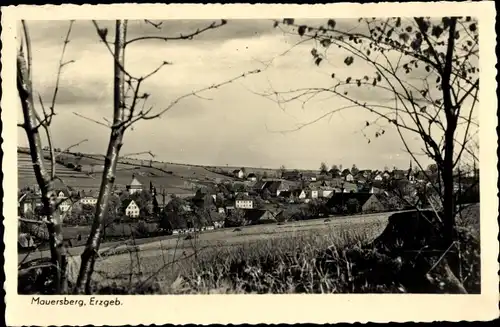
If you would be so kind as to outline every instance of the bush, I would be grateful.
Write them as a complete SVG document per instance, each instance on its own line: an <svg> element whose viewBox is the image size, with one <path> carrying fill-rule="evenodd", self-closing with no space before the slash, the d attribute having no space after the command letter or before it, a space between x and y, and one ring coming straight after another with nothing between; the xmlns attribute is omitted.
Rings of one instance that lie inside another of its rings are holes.
<svg viewBox="0 0 500 327"><path fill-rule="evenodd" d="M145 221L139 221L134 230L134 235L138 237L146 237L150 235L151 231L148 225Z"/></svg>

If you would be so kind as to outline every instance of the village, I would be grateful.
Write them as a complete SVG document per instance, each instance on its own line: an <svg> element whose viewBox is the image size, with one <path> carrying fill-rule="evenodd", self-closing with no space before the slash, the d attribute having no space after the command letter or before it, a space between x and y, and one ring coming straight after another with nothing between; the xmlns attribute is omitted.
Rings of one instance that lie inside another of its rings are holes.
<svg viewBox="0 0 500 327"><path fill-rule="evenodd" d="M147 178L139 166L132 170L124 187L116 186L110 199L106 225L108 238L127 237L132 233L137 237L191 233L195 231L206 231L221 228L237 228L248 225L275 223L349 215L403 210L409 208L428 206L432 195L432 181L438 178L432 165L425 171L414 169L411 160L407 169L359 170L354 164L350 169L334 166L328 170L323 162L318 172L280 169L273 172L254 170L247 168L229 170L210 168L221 177L204 183L193 184L190 192L166 193L163 185L157 185L155 178ZM70 235L72 226L78 227L78 241L85 239L86 231L91 223L98 200L98 189L67 187L56 190L55 200ZM40 193L35 184L19 190L18 213L22 218L42 219ZM475 168L457 180L456 190L467 189L467 185L473 184L474 177L479 175ZM136 227L131 229L115 228L124 224Z"/></svg>
<svg viewBox="0 0 500 327"><path fill-rule="evenodd" d="M31 306L45 295L75 295L240 294L481 294L496 281L485 271L490 256L481 249L492 247L494 230L483 224L495 209L488 183L480 182L479 164L485 179L494 178L493 160L482 140L494 138L492 126L480 127L483 121L492 123L491 110L478 110L490 87L480 91L479 31L489 28L474 10L454 11L451 16L424 16L429 10L406 9L403 16L386 17L389 7L354 17L356 10L346 15L322 7L313 15L299 8L280 11L276 4L275 18L268 18L271 8L261 8L255 18L205 11L199 18L167 8L165 18L129 19L86 14L43 20L34 10L31 17L13 13L6 36L16 45L9 50L17 68L5 72L14 105L3 121L17 121L17 136L11 135L5 161L17 166L16 176L6 175L6 185L14 186L17 198L5 201L5 215L17 215L17 295L32 295ZM289 304L268 306L249 311L264 313L266 309L291 313ZM133 312L134 320L119 322L131 324L156 313ZM437 311L456 312L458 307L441 307ZM66 314L54 315L59 325ZM109 11L126 18L118 8ZM14 295L15 283L7 292Z"/></svg>

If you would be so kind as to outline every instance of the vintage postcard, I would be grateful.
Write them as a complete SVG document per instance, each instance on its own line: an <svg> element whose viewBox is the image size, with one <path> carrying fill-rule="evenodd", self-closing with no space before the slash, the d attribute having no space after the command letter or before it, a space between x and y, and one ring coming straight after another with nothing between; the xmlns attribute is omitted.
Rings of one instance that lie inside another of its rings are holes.
<svg viewBox="0 0 500 327"><path fill-rule="evenodd" d="M498 317L498 217L496 136L497 118L494 2L456 3L455 2L306 5L109 5L13 6L2 9L2 116L6 297L8 325L75 325L198 324L379 322L489 320Z"/></svg>

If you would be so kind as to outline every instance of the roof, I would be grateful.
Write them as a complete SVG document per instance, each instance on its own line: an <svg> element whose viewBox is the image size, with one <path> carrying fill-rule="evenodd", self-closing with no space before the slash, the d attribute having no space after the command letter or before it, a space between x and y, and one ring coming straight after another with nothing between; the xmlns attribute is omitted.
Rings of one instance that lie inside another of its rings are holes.
<svg viewBox="0 0 500 327"><path fill-rule="evenodd" d="M132 180L129 185L130 186L142 187L142 183L140 183L138 179L134 176L133 175Z"/></svg>
<svg viewBox="0 0 500 327"><path fill-rule="evenodd" d="M336 174L340 173L340 170L337 168L334 169L335 168L330 169L328 172L331 174Z"/></svg>
<svg viewBox="0 0 500 327"><path fill-rule="evenodd" d="M350 199L356 199L362 207L367 202L370 197L375 196L376 195L369 193L334 193L329 199L326 205L329 207L337 206L343 203L341 202L345 203Z"/></svg>
<svg viewBox="0 0 500 327"><path fill-rule="evenodd" d="M292 192L290 191L284 191L280 192L279 196L287 198L291 196L292 194Z"/></svg>
<svg viewBox="0 0 500 327"><path fill-rule="evenodd" d="M351 173L349 169L344 169L341 173L342 176L346 176L350 174L351 174Z"/></svg>
<svg viewBox="0 0 500 327"><path fill-rule="evenodd" d="M263 189L266 189L273 193L276 193L281 185L282 185L282 182L280 181L267 181L263 187Z"/></svg>
<svg viewBox="0 0 500 327"><path fill-rule="evenodd" d="M245 210L245 218L250 221L252 222L256 222L264 218L270 218L274 219L274 215L269 211L268 210L256 209L248 209L250 210Z"/></svg>
<svg viewBox="0 0 500 327"><path fill-rule="evenodd" d="M246 176L249 177L256 177L256 174L254 173L250 173Z"/></svg>
<svg viewBox="0 0 500 327"><path fill-rule="evenodd" d="M56 191L57 195L62 192L64 195L64 196L69 197L70 195L68 191L64 189L60 189Z"/></svg>
<svg viewBox="0 0 500 327"><path fill-rule="evenodd" d="M298 171L286 171L282 173L282 177L286 178L287 177L297 178L301 176L301 173Z"/></svg>
<svg viewBox="0 0 500 327"><path fill-rule="evenodd" d="M133 200L131 199L127 199L123 200L122 204L122 208L125 209L129 206L132 201L133 203Z"/></svg>

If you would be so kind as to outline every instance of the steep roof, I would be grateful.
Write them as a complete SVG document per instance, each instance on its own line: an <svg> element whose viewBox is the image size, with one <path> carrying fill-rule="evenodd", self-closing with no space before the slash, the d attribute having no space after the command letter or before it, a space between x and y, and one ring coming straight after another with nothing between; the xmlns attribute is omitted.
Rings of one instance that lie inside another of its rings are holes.
<svg viewBox="0 0 500 327"><path fill-rule="evenodd" d="M125 199L124 201L123 199L122 205L122 209L124 210L129 206L131 202L132 202L136 203L131 199Z"/></svg>
<svg viewBox="0 0 500 327"><path fill-rule="evenodd" d="M135 176L133 176L131 181L129 185L127 186L136 187L142 187L142 183L140 182L139 181Z"/></svg>
<svg viewBox="0 0 500 327"><path fill-rule="evenodd" d="M345 204L349 199L356 199L362 207L367 202L370 197L375 196L376 195L369 193L334 193L329 199L326 205L329 207L333 207L339 205L343 203Z"/></svg>
<svg viewBox="0 0 500 327"><path fill-rule="evenodd" d="M268 210L256 209L248 209L250 210L245 210L245 216L246 220L251 221L249 222L255 223L259 221L267 218L272 219L274 219L274 215L269 211Z"/></svg>
<svg viewBox="0 0 500 327"><path fill-rule="evenodd" d="M345 169L341 172L341 176L345 177L346 176L350 174L351 174L351 173L349 169Z"/></svg>

